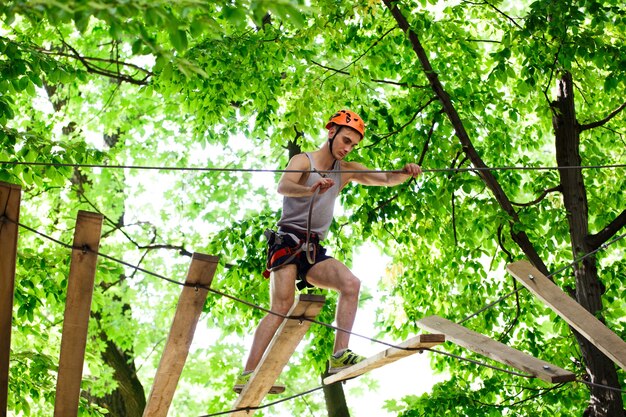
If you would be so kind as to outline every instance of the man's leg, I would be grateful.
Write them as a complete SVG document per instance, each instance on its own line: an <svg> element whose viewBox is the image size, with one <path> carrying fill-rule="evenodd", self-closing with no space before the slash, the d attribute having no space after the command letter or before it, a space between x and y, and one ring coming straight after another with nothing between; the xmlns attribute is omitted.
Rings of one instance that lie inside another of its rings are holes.
<svg viewBox="0 0 626 417"><path fill-rule="evenodd" d="M333 258L329 258L313 266L309 271L307 275L307 281L311 284L317 287L335 290L339 292L339 297L336 314L336 319L337 327L346 331L338 331L336 335L333 353L346 349L348 346L350 335L354 322L358 305L360 286L360 281L343 263Z"/></svg>
<svg viewBox="0 0 626 417"><path fill-rule="evenodd" d="M279 314L286 315L294 303L295 295L295 283L297 272L296 266L291 264L272 272L270 280L270 310ZM267 314L261 321L255 332L253 342L248 359L246 363L244 371L253 371L257 366L284 318L271 314Z"/></svg>

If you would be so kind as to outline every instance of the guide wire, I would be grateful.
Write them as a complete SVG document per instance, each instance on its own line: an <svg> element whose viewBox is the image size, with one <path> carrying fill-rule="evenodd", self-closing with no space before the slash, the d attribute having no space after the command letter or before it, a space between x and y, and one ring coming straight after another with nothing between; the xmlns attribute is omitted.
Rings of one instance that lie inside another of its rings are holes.
<svg viewBox="0 0 626 417"><path fill-rule="evenodd" d="M213 417L232 413L236 412L247 411L245 412L253 411L257 411L263 409L285 402L304 396L323 389L326 385L322 385L317 387L277 400L270 403L259 406L251 407L245 407L224 411L203 415L198 417Z"/></svg>
<svg viewBox="0 0 626 417"><path fill-rule="evenodd" d="M2 160L0 165L19 165L35 167L59 167L82 168L119 169L171 171L210 172L225 172L234 173L238 172L247 173L311 173L315 170L275 169L257 168L238 168L216 167L187 167L119 164L120 165L98 164L87 164L42 162L10 161ZM583 169L607 169L626 168L626 164L607 164L601 165L561 166L540 166L536 167L528 166L477 167L457 168L422 168L422 173L455 172L503 171L535 171ZM343 173L361 173L365 172L388 173L399 173L403 172L402 170L394 169L392 170L342 170ZM318 173L329 173L334 172L331 170L317 170Z"/></svg>
<svg viewBox="0 0 626 417"><path fill-rule="evenodd" d="M76 249L91 252L97 255L176 285L195 288L201 288L213 293L262 311L287 319L292 319L314 323L338 331L342 331L361 338L396 349L410 351L429 351L471 363L523 378L533 378L533 376L497 367L486 363L430 348L407 348L339 328L330 324L306 317L297 317L280 314L255 304L215 289L205 286L180 282L100 252L87 247L76 247L63 242L35 229L8 218L7 221L11 222L42 237L69 249ZM320 386L258 407L249 407L208 414L199 417L210 417L228 414L239 411L253 411L262 409L306 395L324 388L325 384ZM578 259L574 263L579 262L598 251L605 248L626 236L626 233L605 243L595 250ZM583 380L576 380L576 382L621 392L626 391L612 387ZM558 270L559 272L570 267L573 263ZM556 272L549 275L554 275Z"/></svg>
<svg viewBox="0 0 626 417"><path fill-rule="evenodd" d="M7 219L9 221L44 238L54 242L69 249L86 250L102 257L170 283L185 287L200 288L212 293L261 311L286 319L292 319L302 321L307 321L337 331L348 333L353 336L378 344L397 349L410 351L415 350L421 350L421 348L409 348L400 346L338 327L328 323L322 322L313 318L302 316L291 316L279 313L216 289L204 285L184 283L135 265L129 263L106 254L89 248L81 247L77 247L63 242L35 229L13 220ZM623 238L626 237L626 233L609 241L602 245L596 250L580 258L574 262L579 262L589 256L601 249L605 248ZM495 300L494 305L501 300ZM549 275L551 277L554 273Z"/></svg>
<svg viewBox="0 0 626 417"><path fill-rule="evenodd" d="M586 381L583 379L578 379L573 382L576 382L584 384L590 386L607 389L608 390L622 393L626 393L626 390L606 385L597 383L589 382L591 381Z"/></svg>
<svg viewBox="0 0 626 417"><path fill-rule="evenodd" d="M520 373L495 366L482 362L473 359L467 358L446 352L430 348L420 348L421 350L425 350L444 355L461 361L465 361L471 363L513 375L525 378L535 378L534 375Z"/></svg>

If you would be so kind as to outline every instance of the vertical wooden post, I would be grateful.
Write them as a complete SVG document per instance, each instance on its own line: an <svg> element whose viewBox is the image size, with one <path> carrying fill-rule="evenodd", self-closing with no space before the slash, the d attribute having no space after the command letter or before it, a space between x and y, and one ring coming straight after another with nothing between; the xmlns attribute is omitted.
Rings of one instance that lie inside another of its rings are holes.
<svg viewBox="0 0 626 417"><path fill-rule="evenodd" d="M8 387L9 365L10 347L14 290L18 230L19 212L21 193L21 186L0 182L0 417L6 417L8 404Z"/></svg>
<svg viewBox="0 0 626 417"><path fill-rule="evenodd" d="M148 417L166 417L170 406L191 345L197 324L207 296L208 290L203 288L196 288L185 286L181 293L166 345L160 361L159 365L143 416ZM194 253L190 265L185 283L194 285L195 284L206 288L210 286L217 267L219 257Z"/></svg>
<svg viewBox="0 0 626 417"><path fill-rule="evenodd" d="M103 219L102 215L83 211L79 211L75 231L69 276L60 355L54 415L56 417L76 417L78 413L78 408L87 335L94 284L98 250Z"/></svg>

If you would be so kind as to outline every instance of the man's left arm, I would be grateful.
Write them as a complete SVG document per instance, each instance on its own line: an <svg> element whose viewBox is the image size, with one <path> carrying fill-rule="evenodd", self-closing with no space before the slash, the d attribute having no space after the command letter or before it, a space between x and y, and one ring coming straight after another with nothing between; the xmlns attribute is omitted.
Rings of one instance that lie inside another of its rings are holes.
<svg viewBox="0 0 626 417"><path fill-rule="evenodd" d="M407 164L400 170L392 172L377 172L372 170L357 162L348 162L343 169L347 171L355 171L353 172L347 173L347 177L343 184L352 181L365 185L382 186L394 186L403 182L412 177L415 178L422 174L421 168L419 165L412 163Z"/></svg>

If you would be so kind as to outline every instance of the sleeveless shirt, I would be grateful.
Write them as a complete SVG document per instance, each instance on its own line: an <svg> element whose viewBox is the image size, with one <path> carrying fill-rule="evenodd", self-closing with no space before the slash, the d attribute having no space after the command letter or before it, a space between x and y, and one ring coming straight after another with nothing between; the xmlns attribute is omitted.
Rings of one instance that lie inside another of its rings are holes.
<svg viewBox="0 0 626 417"><path fill-rule="evenodd" d="M340 165L339 161L335 161L332 168L332 172L327 173L327 177L334 180L334 185L322 194L317 194L312 209L310 231L319 234L320 241L325 238L333 219L335 201L340 191L341 179ZM302 197L291 197L285 196L283 199L283 206L282 215L277 224L280 227L292 228L306 232L309 207L312 196ZM310 187L321 178L321 175L315 172L311 172L308 177L304 185ZM305 153L310 163L310 169L314 171L315 167L312 155Z"/></svg>

